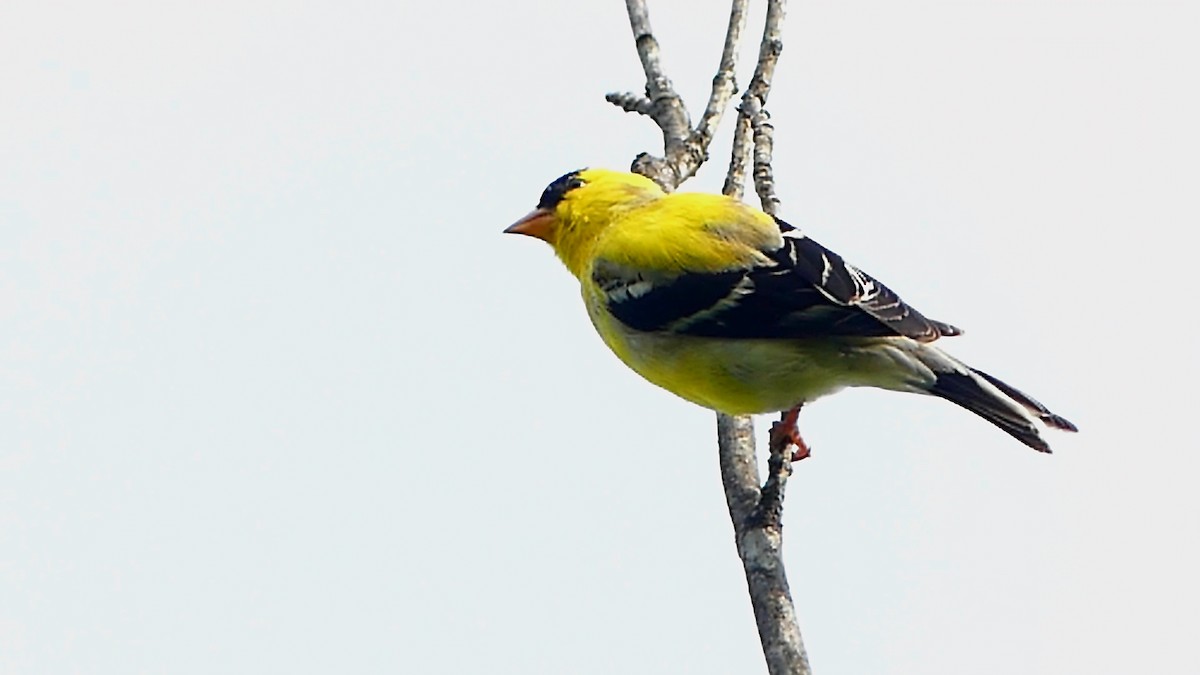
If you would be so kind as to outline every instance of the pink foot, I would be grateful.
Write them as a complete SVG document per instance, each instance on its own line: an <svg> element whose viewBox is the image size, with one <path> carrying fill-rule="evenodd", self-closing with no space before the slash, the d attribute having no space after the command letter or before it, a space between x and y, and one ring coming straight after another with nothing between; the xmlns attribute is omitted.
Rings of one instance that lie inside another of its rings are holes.
<svg viewBox="0 0 1200 675"><path fill-rule="evenodd" d="M793 452L791 461L796 462L811 456L811 449L800 435L797 424L799 412L803 406L802 403L783 413L780 420L772 424L769 437L772 450L781 452L790 445L794 445L797 449Z"/></svg>

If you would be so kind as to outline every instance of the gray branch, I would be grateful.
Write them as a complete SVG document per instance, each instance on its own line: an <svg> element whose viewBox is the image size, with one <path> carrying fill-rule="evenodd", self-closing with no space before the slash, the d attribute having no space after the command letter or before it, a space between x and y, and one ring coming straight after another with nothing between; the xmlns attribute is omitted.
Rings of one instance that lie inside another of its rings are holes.
<svg viewBox="0 0 1200 675"><path fill-rule="evenodd" d="M736 120L732 146L731 159L722 192L742 200L748 162L751 156L752 138L752 123L750 117L740 113Z"/></svg>
<svg viewBox="0 0 1200 675"><path fill-rule="evenodd" d="M717 414L720 469L728 506L769 673L773 675L811 675L785 573L782 552L782 508L787 479L791 472L790 448L786 442L771 442L767 481L761 488L756 458L752 417ZM748 0L733 0L724 48L707 106L695 129L691 129L687 110L663 69L659 44L652 34L645 0L626 0L631 26L646 78L646 97L630 94L608 94L605 99L623 109L651 117L663 132L664 154L661 158L643 152L633 161L632 170L651 178L670 191L692 176L708 157L708 148L726 107L736 90L735 70ZM739 107L731 160L723 192L741 198L748 169L752 167L753 181L764 210L774 215L778 207L771 167L774 129L764 108L782 47L781 32L786 0L769 0L757 66Z"/></svg>
<svg viewBox="0 0 1200 675"><path fill-rule="evenodd" d="M772 215L776 215L779 204L779 200L775 193L772 163L772 158L774 138L774 126L769 122L770 116L768 111L759 109L750 118L753 135L754 146L753 157L753 176L756 192L759 197L762 209Z"/></svg>
<svg viewBox="0 0 1200 675"><path fill-rule="evenodd" d="M708 103L699 123L690 137L691 141L706 150L710 144L729 101L737 90L736 73L737 60L742 32L745 26L748 0L733 0L725 42L717 74L713 78L711 94ZM702 159L707 159L706 152Z"/></svg>
<svg viewBox="0 0 1200 675"><path fill-rule="evenodd" d="M653 116L654 106L652 101L643 95L637 94L630 92L614 92L606 95L605 98L608 102L621 108L627 112L634 112L648 116Z"/></svg>
<svg viewBox="0 0 1200 675"><path fill-rule="evenodd" d="M783 48L781 36L782 26L786 13L786 0L768 0L767 12L757 65L750 84L742 100L752 97L759 99L760 105L765 106L772 83L776 65Z"/></svg>
<svg viewBox="0 0 1200 675"><path fill-rule="evenodd" d="M737 90L735 76L740 40L745 25L748 0L733 0L722 56L708 103L699 123L692 129L689 115L682 99L675 90L662 65L660 48L651 28L645 0L625 0L636 46L646 79L645 97L627 93L609 93L605 99L624 110L650 116L663 133L664 151L662 158L644 152L633 161L632 170L651 178L668 190L672 190L693 175L707 158L708 148L729 101Z"/></svg>

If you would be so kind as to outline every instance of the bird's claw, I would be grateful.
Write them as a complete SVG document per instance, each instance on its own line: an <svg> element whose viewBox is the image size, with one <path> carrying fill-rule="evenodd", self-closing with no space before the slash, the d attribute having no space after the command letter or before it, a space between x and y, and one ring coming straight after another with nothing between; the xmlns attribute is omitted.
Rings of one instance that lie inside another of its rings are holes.
<svg viewBox="0 0 1200 675"><path fill-rule="evenodd" d="M799 405L783 413L780 420L773 423L770 432L770 442L772 449L777 449L781 452L790 445L794 445L796 449L791 456L791 461L796 462L811 456L811 449L800 435L797 425L798 417L802 405Z"/></svg>

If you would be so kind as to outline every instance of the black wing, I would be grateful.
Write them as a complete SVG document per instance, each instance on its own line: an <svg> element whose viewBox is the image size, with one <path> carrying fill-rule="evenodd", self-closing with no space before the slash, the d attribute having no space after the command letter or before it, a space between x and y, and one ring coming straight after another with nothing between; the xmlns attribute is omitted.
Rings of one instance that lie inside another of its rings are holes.
<svg viewBox="0 0 1200 675"><path fill-rule="evenodd" d="M640 275L631 275L610 266L598 265L592 278L606 294L608 310L624 324L641 331L667 331L695 336L740 338L880 337L901 335L924 342L961 333L956 327L926 318L881 283L845 262L840 256L807 237L783 221L776 219L784 236L781 248L764 252L771 262L747 269L655 279Z"/></svg>

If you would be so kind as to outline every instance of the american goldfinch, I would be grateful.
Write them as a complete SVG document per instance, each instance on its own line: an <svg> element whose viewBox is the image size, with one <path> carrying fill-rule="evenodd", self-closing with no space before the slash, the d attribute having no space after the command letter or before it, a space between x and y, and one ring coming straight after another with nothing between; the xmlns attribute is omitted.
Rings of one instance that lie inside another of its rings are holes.
<svg viewBox="0 0 1200 675"><path fill-rule="evenodd" d="M536 208L504 231L544 239L579 282L589 317L604 342L626 365L652 383L701 406L733 415L791 411L791 421L801 405L850 386L865 386L941 397L977 414L1036 451L1050 452L1037 424L1075 432L1076 426L1016 389L953 358L930 343L941 337L959 335L957 327L927 318L901 300L893 291L786 223L728 196L693 193L666 193L652 181L637 174L587 168L564 175L546 187Z"/></svg>

